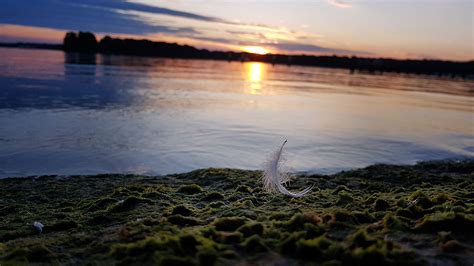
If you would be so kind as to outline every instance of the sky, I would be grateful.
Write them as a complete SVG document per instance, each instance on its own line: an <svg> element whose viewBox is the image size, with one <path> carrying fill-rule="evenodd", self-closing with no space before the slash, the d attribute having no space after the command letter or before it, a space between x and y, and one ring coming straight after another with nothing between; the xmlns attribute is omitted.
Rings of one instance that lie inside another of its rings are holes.
<svg viewBox="0 0 474 266"><path fill-rule="evenodd" d="M73 0L3 0L0 12L0 42L30 42L61 43L66 31L91 31L99 38L106 35L174 42L214 50L248 51L258 53L273 53L329 55L351 55L369 57L382 57L419 59L474 60L474 0L271 0Z"/></svg>

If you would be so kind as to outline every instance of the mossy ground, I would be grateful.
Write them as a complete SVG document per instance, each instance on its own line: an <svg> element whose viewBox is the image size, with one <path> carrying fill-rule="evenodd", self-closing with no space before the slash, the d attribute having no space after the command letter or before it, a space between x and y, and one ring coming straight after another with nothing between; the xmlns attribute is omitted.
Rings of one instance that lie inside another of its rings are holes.
<svg viewBox="0 0 474 266"><path fill-rule="evenodd" d="M281 195L271 195L263 192L259 183L261 172L230 169L205 169L183 174L154 177L127 175L68 176L45 176L34 178L13 178L0 180L0 265L25 263L46 264L113 264L208 265L260 264L264 265L341 264L375 265L384 264L454 264L473 265L474 258L474 161L457 162L428 162L410 166L377 165L327 176L318 175L300 176L290 187L298 189L314 183L315 189L304 198L291 198ZM35 220L44 224L43 233L36 232L32 225Z"/></svg>

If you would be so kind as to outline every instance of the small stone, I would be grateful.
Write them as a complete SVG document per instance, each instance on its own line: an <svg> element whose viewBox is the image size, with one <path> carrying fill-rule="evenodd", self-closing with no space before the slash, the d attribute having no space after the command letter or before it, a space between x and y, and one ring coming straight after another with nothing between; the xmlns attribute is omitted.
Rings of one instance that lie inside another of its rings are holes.
<svg viewBox="0 0 474 266"><path fill-rule="evenodd" d="M38 233L42 233L42 232L44 225L42 223L35 221L33 224L33 226L36 230Z"/></svg>

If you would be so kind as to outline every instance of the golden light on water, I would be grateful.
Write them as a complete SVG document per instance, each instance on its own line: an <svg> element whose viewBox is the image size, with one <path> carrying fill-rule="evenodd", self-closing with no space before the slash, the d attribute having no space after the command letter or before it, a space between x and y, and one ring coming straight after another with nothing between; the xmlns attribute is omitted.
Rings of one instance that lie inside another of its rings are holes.
<svg viewBox="0 0 474 266"><path fill-rule="evenodd" d="M248 52L249 53L259 54L262 55L266 54L270 52L269 50L263 47L257 46L246 46L245 48L244 46L244 51Z"/></svg>
<svg viewBox="0 0 474 266"><path fill-rule="evenodd" d="M249 84L248 89L249 87L249 93L252 94L260 94L261 92L262 85L262 81L264 77L264 71L265 65L262 63L256 62L252 62L250 63L246 63L245 65L245 69L246 79Z"/></svg>
<svg viewBox="0 0 474 266"><path fill-rule="evenodd" d="M259 83L262 79L262 63L250 63L250 65L249 78L251 82Z"/></svg>

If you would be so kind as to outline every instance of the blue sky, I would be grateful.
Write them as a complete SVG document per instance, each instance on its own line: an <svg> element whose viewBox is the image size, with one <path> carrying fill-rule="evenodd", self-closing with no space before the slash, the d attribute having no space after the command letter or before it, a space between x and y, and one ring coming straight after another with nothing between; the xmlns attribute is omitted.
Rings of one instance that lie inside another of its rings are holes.
<svg viewBox="0 0 474 266"><path fill-rule="evenodd" d="M144 38L182 43L215 50L247 50L251 47L257 47L270 52L315 54L330 54L391 57L400 58L430 58L460 60L473 60L474 8L474 0L293 0L279 0L275 1L263 0L166 0L162 1L146 0L77 0L73 1L61 0L3 0L0 12L0 41L27 41L60 42L65 31L76 30L96 32L100 37L106 34L136 38Z"/></svg>

